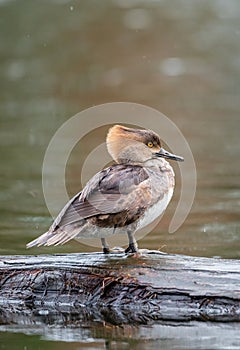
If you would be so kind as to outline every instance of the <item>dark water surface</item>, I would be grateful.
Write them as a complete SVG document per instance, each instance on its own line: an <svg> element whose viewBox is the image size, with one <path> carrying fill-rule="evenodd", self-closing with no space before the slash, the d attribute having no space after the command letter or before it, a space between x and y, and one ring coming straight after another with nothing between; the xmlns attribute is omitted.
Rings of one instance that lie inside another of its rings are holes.
<svg viewBox="0 0 240 350"><path fill-rule="evenodd" d="M233 258L240 258L240 144L239 140L240 120L240 2L236 0L198 0L148 1L140 0L78 1L56 0L35 2L25 0L19 1L1 0L0 5L0 46L1 54L0 77L1 90L0 101L0 255L26 254L25 244L46 230L52 222L44 200L41 181L42 162L47 146L57 129L72 116L83 109L102 103L121 101L141 103L153 107L167 115L180 129L189 142L196 163L198 180L195 200L190 214L180 229L174 234L168 234L168 225L176 207L178 188L175 196L160 224L138 244L141 248L160 249L167 252L199 256ZM45 318L28 327L27 321L23 320L21 325L0 325L0 349L82 348L87 349L206 349L240 349L240 339L236 335L237 325L213 325L213 333L208 332L208 324L198 324L135 326L118 327L93 321L81 327L53 324ZM72 157L66 173L69 192L73 194L80 189L79 174L82 160L99 140L103 141L106 130L101 129L83 141L85 153ZM92 251L96 248L76 243L72 243L60 248L45 248L29 251L34 254L40 253Z"/></svg>

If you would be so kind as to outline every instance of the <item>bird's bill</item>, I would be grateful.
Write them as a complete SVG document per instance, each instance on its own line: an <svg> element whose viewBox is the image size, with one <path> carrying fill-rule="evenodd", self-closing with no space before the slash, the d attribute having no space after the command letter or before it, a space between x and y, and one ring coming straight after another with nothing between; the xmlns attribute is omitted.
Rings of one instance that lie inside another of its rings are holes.
<svg viewBox="0 0 240 350"><path fill-rule="evenodd" d="M178 161L184 161L184 158L180 156L178 156L169 152L162 148L161 147L160 151L155 153L155 156L164 158L173 160Z"/></svg>

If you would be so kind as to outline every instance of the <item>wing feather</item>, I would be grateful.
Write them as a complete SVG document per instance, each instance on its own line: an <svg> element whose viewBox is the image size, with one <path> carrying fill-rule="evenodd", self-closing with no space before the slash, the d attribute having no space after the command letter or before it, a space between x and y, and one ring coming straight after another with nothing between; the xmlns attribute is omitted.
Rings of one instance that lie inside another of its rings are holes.
<svg viewBox="0 0 240 350"><path fill-rule="evenodd" d="M35 245L55 245L62 244L75 237L81 229L83 225L83 220L89 218L96 219L103 214L112 216L112 222L119 220L119 213L123 213L125 222L130 222L142 213L144 208L149 204L149 192L147 188L149 176L143 167L130 165L114 165L97 173L87 184L82 191L76 194L63 208L53 223L48 232L28 244L27 247L31 247ZM79 230L77 227L79 224Z"/></svg>
<svg viewBox="0 0 240 350"><path fill-rule="evenodd" d="M139 185L149 178L143 167L138 166L114 165L96 174L87 184L84 189L70 200L57 217L52 228L64 226L96 215L113 213L117 213L131 209L132 205L136 205L135 197L139 191Z"/></svg>

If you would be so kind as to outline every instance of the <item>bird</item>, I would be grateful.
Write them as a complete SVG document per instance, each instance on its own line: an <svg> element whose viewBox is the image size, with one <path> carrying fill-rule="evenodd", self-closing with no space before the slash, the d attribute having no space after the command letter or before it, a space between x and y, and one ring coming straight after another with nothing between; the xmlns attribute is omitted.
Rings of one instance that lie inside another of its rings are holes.
<svg viewBox="0 0 240 350"><path fill-rule="evenodd" d="M73 239L92 238L98 237L101 241L103 253L107 254L111 252L106 238L118 234L128 234L128 246L125 250L125 254L133 254L138 252L138 246L134 235L136 231L148 225L164 212L172 197L175 184L173 169L167 160L184 161L183 157L170 153L162 147L159 135L150 129L140 129L129 127L124 125L116 124L109 129L106 138L107 149L114 162L113 164L95 174L87 183L83 189L70 199L57 216L47 232L27 244L27 249L36 246L42 246L61 245Z"/></svg>

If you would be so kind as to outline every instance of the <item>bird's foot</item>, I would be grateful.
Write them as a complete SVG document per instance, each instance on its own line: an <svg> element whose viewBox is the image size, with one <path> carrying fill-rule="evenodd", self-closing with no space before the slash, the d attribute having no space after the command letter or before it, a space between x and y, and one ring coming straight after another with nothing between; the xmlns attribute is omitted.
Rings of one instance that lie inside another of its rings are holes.
<svg viewBox="0 0 240 350"><path fill-rule="evenodd" d="M110 249L108 247L104 247L103 250L104 255L105 254L109 254L110 253Z"/></svg>
<svg viewBox="0 0 240 350"><path fill-rule="evenodd" d="M134 243L129 243L129 246L126 248L125 253L128 254L133 254L138 252L138 249L136 244Z"/></svg>

